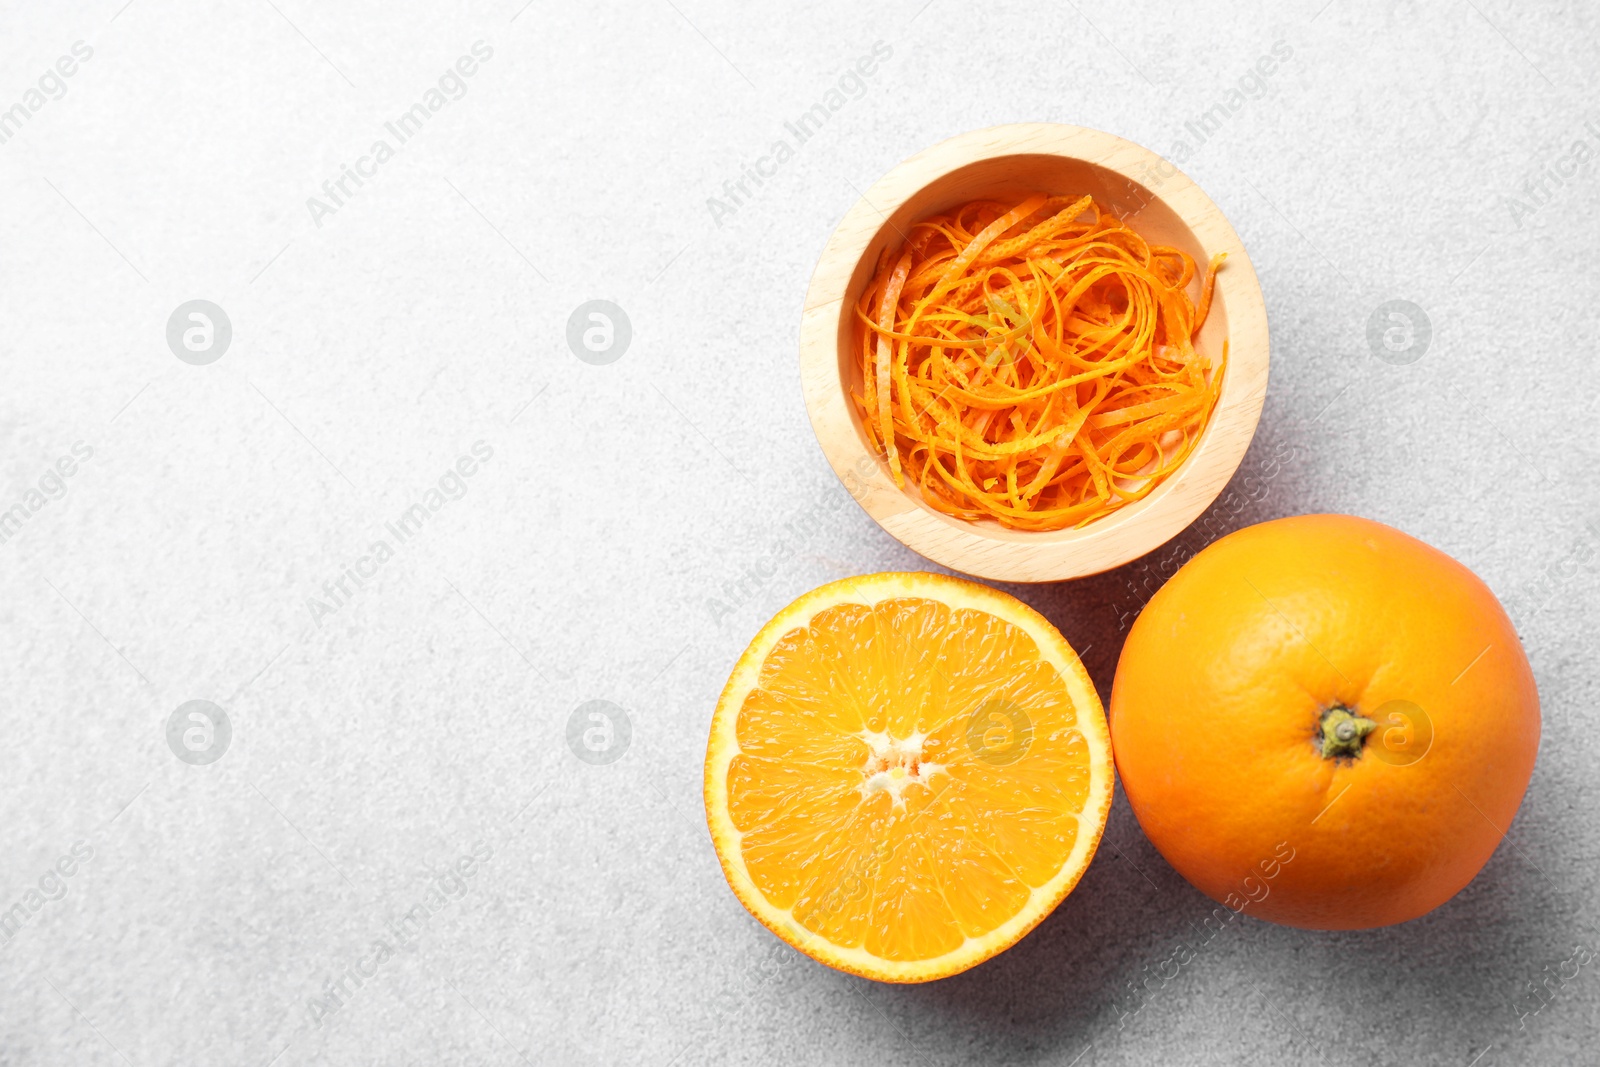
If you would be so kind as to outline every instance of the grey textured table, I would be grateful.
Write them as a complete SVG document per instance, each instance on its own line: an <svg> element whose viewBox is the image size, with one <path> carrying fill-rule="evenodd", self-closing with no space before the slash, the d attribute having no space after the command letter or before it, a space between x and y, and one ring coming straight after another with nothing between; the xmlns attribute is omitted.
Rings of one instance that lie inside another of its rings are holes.
<svg viewBox="0 0 1600 1067"><path fill-rule="evenodd" d="M399 1064L1512 1063L1593 1063L1600 1024L1595 620L1600 541L1595 365L1600 113L1593 109L1597 8L1444 0L1395 7L1342 0L1228 5L833 3L771 9L701 0L610 5L109 1L0 10L0 405L5 743L0 746L0 1064ZM1329 936L1242 919L1205 941L1196 930L1208 903L1160 860L1121 801L1081 888L1013 951L930 987L880 987L797 958L751 919L726 888L707 839L699 796L705 728L727 669L761 622L799 593L843 574L924 566L859 512L825 466L800 404L795 355L800 303L815 255L856 194L901 158L954 132L1019 119L1072 122L1117 132L1176 158L1227 212L1255 258L1272 318L1275 365L1261 428L1234 488L1167 551L1094 580L1013 590L1061 626L1107 692L1127 621L1166 569L1225 530L1284 514L1344 510L1400 526L1473 566L1516 612L1543 695L1543 750L1523 809L1483 874L1451 904L1402 928ZM612 763L575 759L568 722L590 700L612 704ZM1368 339L1375 310L1409 300L1430 324L1401 357ZM575 312L594 299L622 308L605 323Z"/></svg>

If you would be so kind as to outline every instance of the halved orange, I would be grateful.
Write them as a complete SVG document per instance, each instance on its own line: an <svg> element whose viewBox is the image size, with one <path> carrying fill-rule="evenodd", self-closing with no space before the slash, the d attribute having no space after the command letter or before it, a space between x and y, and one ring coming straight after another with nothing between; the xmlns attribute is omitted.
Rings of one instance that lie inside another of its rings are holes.
<svg viewBox="0 0 1600 1067"><path fill-rule="evenodd" d="M1035 926L1071 891L1092 858L1109 814L1114 779L1110 740L1101 702L1075 651L1048 621L1015 598L985 586L936 574L888 573L836 581L804 595L770 621L741 656L720 698L712 723L705 768L705 799L711 836L730 887L754 916L793 947L834 968L885 982L921 982L956 974L1005 950Z"/></svg>

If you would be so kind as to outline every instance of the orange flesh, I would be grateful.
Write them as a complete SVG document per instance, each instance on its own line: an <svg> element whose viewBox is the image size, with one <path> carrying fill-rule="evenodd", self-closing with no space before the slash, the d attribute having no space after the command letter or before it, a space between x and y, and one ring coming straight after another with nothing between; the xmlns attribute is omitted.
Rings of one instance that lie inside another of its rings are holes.
<svg viewBox="0 0 1600 1067"><path fill-rule="evenodd" d="M1091 756L1066 684L1026 631L987 612L906 596L869 605L846 603L828 607L777 640L737 713L738 753L728 767L727 805L751 879L768 902L826 941L894 961L929 960L993 930L1025 908L1034 891L1058 875L1072 850L1090 793Z"/></svg>

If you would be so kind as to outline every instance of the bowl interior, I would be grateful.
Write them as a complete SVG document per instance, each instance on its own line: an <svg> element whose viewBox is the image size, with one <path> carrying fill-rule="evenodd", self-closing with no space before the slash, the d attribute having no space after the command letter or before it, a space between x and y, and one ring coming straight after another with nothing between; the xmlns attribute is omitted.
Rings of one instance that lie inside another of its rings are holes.
<svg viewBox="0 0 1600 1067"><path fill-rule="evenodd" d="M1008 154L971 162L937 177L905 199L880 226L857 261L846 288L839 317L838 369L851 420L864 452L876 454L851 395L863 387L855 357L859 324L853 311L885 248L898 249L909 226L918 220L976 199L1018 200L1031 193L1091 195L1152 244L1181 248L1196 261L1196 277L1189 289L1198 302L1201 278L1210 254L1187 223L1151 188L1114 170L1089 161L1048 154ZM910 484L904 491L923 511L951 527L982 529L985 537L1024 542L1067 542L1101 529L1134 521L1172 488L1182 467L1144 498L1080 528L1043 532L1011 530L990 519L971 521L948 516L927 505ZM1217 365L1228 333L1228 307L1219 283L1206 322L1194 342L1196 349ZM1191 463L1217 422L1214 414L1184 466ZM1231 367L1224 369L1223 396L1227 391ZM887 477L887 462L878 459Z"/></svg>

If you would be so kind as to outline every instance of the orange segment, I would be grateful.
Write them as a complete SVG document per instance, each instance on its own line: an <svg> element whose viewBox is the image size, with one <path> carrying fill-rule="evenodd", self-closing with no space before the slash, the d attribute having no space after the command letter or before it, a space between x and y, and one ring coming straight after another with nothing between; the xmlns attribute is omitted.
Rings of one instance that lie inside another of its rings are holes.
<svg viewBox="0 0 1600 1067"><path fill-rule="evenodd" d="M1113 783L1109 738L1100 702L1077 656L1053 626L1015 598L978 584L933 574L881 574L831 583L797 600L769 623L740 658L715 711L707 754L705 796L711 834L729 884L751 913L791 945L836 968L884 981L925 981L957 973L1007 948L1048 914L1076 883L1093 855L1109 811Z"/></svg>

